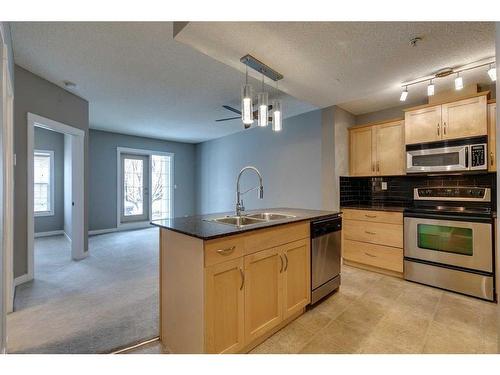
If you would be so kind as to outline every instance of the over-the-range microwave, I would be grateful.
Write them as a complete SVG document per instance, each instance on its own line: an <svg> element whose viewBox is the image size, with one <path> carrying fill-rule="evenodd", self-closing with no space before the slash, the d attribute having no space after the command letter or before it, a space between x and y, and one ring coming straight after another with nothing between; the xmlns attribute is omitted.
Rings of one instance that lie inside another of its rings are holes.
<svg viewBox="0 0 500 375"><path fill-rule="evenodd" d="M487 170L487 136L481 136L472 138L434 142L421 144L406 145L406 161L407 165L406 169L407 173L422 173L445 172Z"/></svg>

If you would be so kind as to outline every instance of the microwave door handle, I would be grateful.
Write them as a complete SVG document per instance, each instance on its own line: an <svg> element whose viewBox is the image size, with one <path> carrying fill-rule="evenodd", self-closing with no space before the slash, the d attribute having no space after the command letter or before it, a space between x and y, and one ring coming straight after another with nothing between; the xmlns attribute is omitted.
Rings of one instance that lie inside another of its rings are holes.
<svg viewBox="0 0 500 375"><path fill-rule="evenodd" d="M466 146L465 149L465 166L468 170L469 166L469 146Z"/></svg>

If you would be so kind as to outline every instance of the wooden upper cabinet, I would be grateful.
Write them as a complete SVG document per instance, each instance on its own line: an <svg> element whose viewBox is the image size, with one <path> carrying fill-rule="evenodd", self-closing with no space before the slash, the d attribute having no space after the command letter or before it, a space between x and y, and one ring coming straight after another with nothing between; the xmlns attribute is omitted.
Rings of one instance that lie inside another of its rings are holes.
<svg viewBox="0 0 500 375"><path fill-rule="evenodd" d="M405 175L404 146L404 120L398 120L385 123L365 126L350 129L350 154L349 163L351 176Z"/></svg>
<svg viewBox="0 0 500 375"><path fill-rule="evenodd" d="M405 113L405 143L410 144L430 142L440 140L442 132L441 127L441 105L418 109L413 111L409 111Z"/></svg>
<svg viewBox="0 0 500 375"><path fill-rule="evenodd" d="M480 96L444 104L442 106L442 139L452 139L485 135L487 134L487 99L485 95Z"/></svg>
<svg viewBox="0 0 500 375"><path fill-rule="evenodd" d="M397 121L375 126L376 150L376 175L400 175L405 174L404 134L404 121Z"/></svg>
<svg viewBox="0 0 500 375"><path fill-rule="evenodd" d="M496 103L488 104L488 153L489 155L488 160L489 160L488 167L488 171L496 171L496 112Z"/></svg>
<svg viewBox="0 0 500 375"><path fill-rule="evenodd" d="M244 288L245 296L245 317L244 321L245 333L245 341L249 343L270 330L280 323L283 315L282 284L283 281L282 274L284 267L284 260L278 248L271 248L244 257L245 269L245 284Z"/></svg>
<svg viewBox="0 0 500 375"><path fill-rule="evenodd" d="M310 250L309 239L297 241L285 245L281 248L283 256L285 259L285 264L283 273L284 277L283 287L284 293L284 319L286 319L304 308L310 301Z"/></svg>
<svg viewBox="0 0 500 375"><path fill-rule="evenodd" d="M243 289L244 279L243 269L244 265L243 258L241 257L236 259L210 266L205 269L205 323L206 327L205 344L205 352L210 353L235 353L244 347L244 293Z"/></svg>
<svg viewBox="0 0 500 375"><path fill-rule="evenodd" d="M373 142L372 127L362 127L364 128L353 129L349 131L350 139L350 153L349 157L350 163L350 176L369 176L375 173L375 166L373 158Z"/></svg>

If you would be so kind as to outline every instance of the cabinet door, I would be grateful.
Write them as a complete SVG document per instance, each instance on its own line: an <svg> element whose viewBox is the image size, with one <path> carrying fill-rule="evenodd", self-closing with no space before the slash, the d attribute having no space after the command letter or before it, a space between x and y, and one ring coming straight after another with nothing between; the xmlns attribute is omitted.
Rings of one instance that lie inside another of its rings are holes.
<svg viewBox="0 0 500 375"><path fill-rule="evenodd" d="M283 290L284 302L284 319L302 310L310 301L310 285L311 281L310 268L310 248L309 239L305 239L290 243L282 247L282 252L285 259Z"/></svg>
<svg viewBox="0 0 500 375"><path fill-rule="evenodd" d="M404 134L403 121L399 121L375 126L376 148L376 171L378 175L405 175L405 162L404 153L405 149L404 144Z"/></svg>
<svg viewBox="0 0 500 375"><path fill-rule="evenodd" d="M245 257L245 285L244 289L245 295L245 341L247 344L272 329L282 321L283 312L282 291L282 274L284 267L284 261L278 248L273 248L249 255Z"/></svg>
<svg viewBox="0 0 500 375"><path fill-rule="evenodd" d="M206 328L205 341L205 351L208 353L233 353L238 351L243 347L244 341L244 296L243 287L244 281L243 266L243 257L210 266L205 269L206 300L205 305L205 324Z"/></svg>
<svg viewBox="0 0 500 375"><path fill-rule="evenodd" d="M488 142L489 160L488 167L489 171L496 171L496 103L488 104Z"/></svg>
<svg viewBox="0 0 500 375"><path fill-rule="evenodd" d="M369 176L375 174L375 164L373 158L373 146L372 127L362 127L364 128L354 129L350 131L350 172L350 176Z"/></svg>
<svg viewBox="0 0 500 375"><path fill-rule="evenodd" d="M405 112L405 144L411 144L429 142L440 140L442 132L441 129L441 107L439 104L438 106L428 107L411 111Z"/></svg>
<svg viewBox="0 0 500 375"><path fill-rule="evenodd" d="M485 95L473 98L466 99L451 103L443 104L442 107L442 119L443 123L442 127L443 139L451 139L475 136L486 135L487 133L487 101Z"/></svg>

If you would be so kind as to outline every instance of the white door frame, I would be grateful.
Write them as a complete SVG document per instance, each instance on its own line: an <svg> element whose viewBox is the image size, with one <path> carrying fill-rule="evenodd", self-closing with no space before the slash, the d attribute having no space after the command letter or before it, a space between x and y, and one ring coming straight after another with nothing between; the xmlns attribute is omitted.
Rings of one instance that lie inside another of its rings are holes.
<svg viewBox="0 0 500 375"><path fill-rule="evenodd" d="M2 176L0 189L1 193L0 200L0 272L0 354L6 353L7 347L6 314L12 310L13 296L13 206L13 185L14 165L13 142L13 88L9 72L9 59L5 36L5 31L2 24L0 24L0 112L2 115L0 118L0 139L2 143L2 155L0 156L2 172L0 175Z"/></svg>
<svg viewBox="0 0 500 375"><path fill-rule="evenodd" d="M121 154L124 153L148 156L149 158L149 169L150 169L148 184L150 188L152 183L152 178L151 167L152 169L151 158L152 155L159 155L171 157L171 169L172 173L171 175L170 198L171 196L170 204L171 216L174 217L174 163L175 157L174 153L149 150L124 147L117 147L117 219L117 223L116 227L121 230L141 228L148 227L150 224L152 212L151 198L148 198L149 210L149 217L147 221L134 222L128 223L121 223L121 201L122 197L121 180ZM149 194L151 197L151 190Z"/></svg>
<svg viewBox="0 0 500 375"><path fill-rule="evenodd" d="M34 189L33 185L34 181L33 171L34 165L34 131L35 127L39 127L73 136L72 139L72 200L74 204L72 212L72 241L71 249L72 259L78 260L86 257L88 253L84 247L84 209L85 205L84 190L84 146L85 132L78 128L55 121L32 113L28 113L27 128L27 185L28 198L27 202L28 268L28 280L32 280L34 276Z"/></svg>

